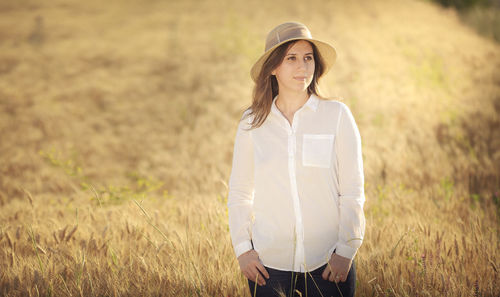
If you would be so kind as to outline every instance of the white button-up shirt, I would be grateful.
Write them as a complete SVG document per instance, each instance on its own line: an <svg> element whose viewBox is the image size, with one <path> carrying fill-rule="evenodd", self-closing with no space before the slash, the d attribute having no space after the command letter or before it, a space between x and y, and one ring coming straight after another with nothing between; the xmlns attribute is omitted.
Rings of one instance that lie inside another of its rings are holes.
<svg viewBox="0 0 500 297"><path fill-rule="evenodd" d="M300 272L311 271L327 263L336 248L335 254L353 259L363 240L365 228L364 203L364 177L360 135L352 114L346 105L338 101L323 100L312 94L305 104L295 112L291 125L277 107L274 98L270 113L261 127L250 130L251 116L239 122L235 140L232 167L229 184L228 205L229 226L233 247L237 257L254 247L263 265L275 269Z"/></svg>

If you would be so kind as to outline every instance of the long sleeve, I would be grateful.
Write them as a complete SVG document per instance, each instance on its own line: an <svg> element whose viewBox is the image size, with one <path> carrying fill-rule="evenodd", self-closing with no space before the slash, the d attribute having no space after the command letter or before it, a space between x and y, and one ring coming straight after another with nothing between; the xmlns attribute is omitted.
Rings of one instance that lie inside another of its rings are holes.
<svg viewBox="0 0 500 297"><path fill-rule="evenodd" d="M234 145L232 168L229 182L228 205L229 226L232 243L237 258L245 252L252 249L251 238L252 209L254 194L254 159L253 144L250 130L244 130L249 127L248 122L248 117L239 123Z"/></svg>
<svg viewBox="0 0 500 297"><path fill-rule="evenodd" d="M339 194L340 223L339 230L339 241L336 248L336 254L353 259L363 240L365 229L365 219L363 207L365 201L363 164L361 146L361 137L353 116L350 110L345 104L341 104L340 116L335 147L337 155Z"/></svg>

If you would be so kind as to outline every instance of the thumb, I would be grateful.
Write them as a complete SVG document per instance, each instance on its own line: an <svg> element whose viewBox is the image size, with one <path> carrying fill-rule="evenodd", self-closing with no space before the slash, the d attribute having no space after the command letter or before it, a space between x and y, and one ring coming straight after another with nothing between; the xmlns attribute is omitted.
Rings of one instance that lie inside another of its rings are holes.
<svg viewBox="0 0 500 297"><path fill-rule="evenodd" d="M324 270L322 274L322 278L325 280L327 280L330 272L330 269L328 265L327 265Z"/></svg>

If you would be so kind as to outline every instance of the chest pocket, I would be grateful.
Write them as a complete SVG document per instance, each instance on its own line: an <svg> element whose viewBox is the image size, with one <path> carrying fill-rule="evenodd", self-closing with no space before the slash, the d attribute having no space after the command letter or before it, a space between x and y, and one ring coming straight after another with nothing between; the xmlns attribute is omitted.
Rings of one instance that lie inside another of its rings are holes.
<svg viewBox="0 0 500 297"><path fill-rule="evenodd" d="M302 162L303 166L309 166L326 168L330 168L333 147L334 139L335 134L304 134L303 139Z"/></svg>

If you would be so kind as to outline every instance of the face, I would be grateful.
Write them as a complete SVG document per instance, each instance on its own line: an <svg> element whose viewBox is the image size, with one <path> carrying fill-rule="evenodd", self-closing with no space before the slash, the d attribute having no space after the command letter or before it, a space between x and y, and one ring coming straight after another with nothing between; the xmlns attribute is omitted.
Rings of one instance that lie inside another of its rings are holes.
<svg viewBox="0 0 500 297"><path fill-rule="evenodd" d="M283 90L295 92L305 92L312 81L315 69L315 64L312 45L307 41L301 40L294 43L287 51L283 60L279 66L271 72L275 75L278 82L279 90Z"/></svg>

